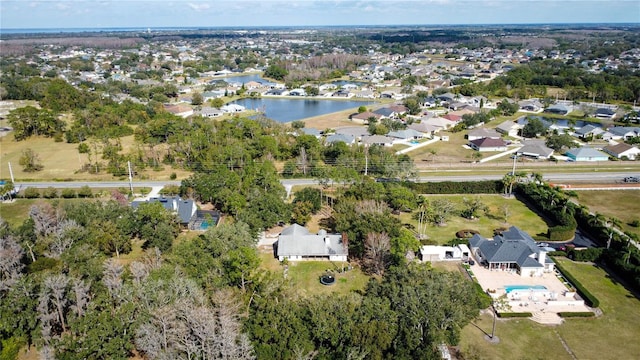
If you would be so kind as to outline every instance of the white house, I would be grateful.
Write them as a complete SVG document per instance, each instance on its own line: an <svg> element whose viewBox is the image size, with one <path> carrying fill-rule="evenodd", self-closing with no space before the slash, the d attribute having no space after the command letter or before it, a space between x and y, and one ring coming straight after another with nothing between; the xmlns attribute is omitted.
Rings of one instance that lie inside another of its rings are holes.
<svg viewBox="0 0 640 360"><path fill-rule="evenodd" d="M535 276L541 276L546 272L553 272L555 263L548 258L545 249L538 247L536 243L531 236L513 225L512 227L490 240L476 234L469 240L469 245L472 253L478 262L488 266L489 270L502 271L513 271L517 273L522 277Z"/></svg>
<svg viewBox="0 0 640 360"><path fill-rule="evenodd" d="M471 253L470 249L464 244L460 244L455 246L438 246L430 245L421 247L420 252L420 258L424 261L464 261L468 259Z"/></svg>
<svg viewBox="0 0 640 360"><path fill-rule="evenodd" d="M496 131L500 133L505 134L512 137L517 137L519 132L522 128L522 126L514 122L509 120L502 123L496 127Z"/></svg>
<svg viewBox="0 0 640 360"><path fill-rule="evenodd" d="M280 262L285 260L293 261L314 260L347 261L348 253L348 244L346 235L340 234L328 234L325 230L321 230L316 234L310 233L308 229L298 224L294 224L284 229L281 233L276 244L276 253Z"/></svg>
<svg viewBox="0 0 640 360"><path fill-rule="evenodd" d="M469 141L468 145L472 148L477 151L483 152L488 151L507 151L507 146L504 140L501 139L485 138L478 139Z"/></svg>
<svg viewBox="0 0 640 360"><path fill-rule="evenodd" d="M624 143L619 143L619 144L607 146L603 148L605 152L619 159L625 157L630 160L635 160L636 158L640 158L640 149L634 146Z"/></svg>
<svg viewBox="0 0 640 360"><path fill-rule="evenodd" d="M227 104L223 106L220 108L223 112L228 113L232 113L245 111L246 109L245 107L240 105L231 103L232 104Z"/></svg>

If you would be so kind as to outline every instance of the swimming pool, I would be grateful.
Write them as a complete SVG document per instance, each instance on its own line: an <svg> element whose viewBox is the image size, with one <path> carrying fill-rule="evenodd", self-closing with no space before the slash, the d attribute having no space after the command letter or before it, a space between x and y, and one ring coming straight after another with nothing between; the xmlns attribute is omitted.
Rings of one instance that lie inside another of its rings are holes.
<svg viewBox="0 0 640 360"><path fill-rule="evenodd" d="M540 285L505 285L504 287L507 294L508 294L513 291L520 290L538 291L547 290L546 286Z"/></svg>

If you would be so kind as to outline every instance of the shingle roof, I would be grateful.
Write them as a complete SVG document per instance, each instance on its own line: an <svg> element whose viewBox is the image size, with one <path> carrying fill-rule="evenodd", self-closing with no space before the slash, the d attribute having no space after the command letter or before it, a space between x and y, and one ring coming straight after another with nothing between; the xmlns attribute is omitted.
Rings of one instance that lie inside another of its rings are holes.
<svg viewBox="0 0 640 360"><path fill-rule="evenodd" d="M477 234L474 235L469 241L471 246L479 249L485 259L489 262L495 262L516 263L521 267L544 267L536 259L538 255L542 250L538 247L533 239L526 233L514 226L513 226L500 235L496 235L492 241L488 240Z"/></svg>
<svg viewBox="0 0 640 360"><path fill-rule="evenodd" d="M501 147L506 146L506 143L501 139L486 138L482 138L482 139L471 140L470 143L472 143L478 147Z"/></svg>
<svg viewBox="0 0 640 360"><path fill-rule="evenodd" d="M348 255L348 251L343 243L341 234L328 234L323 229L317 234L311 234L305 227L295 224L284 229L279 236L277 248L277 256L318 256L341 255Z"/></svg>

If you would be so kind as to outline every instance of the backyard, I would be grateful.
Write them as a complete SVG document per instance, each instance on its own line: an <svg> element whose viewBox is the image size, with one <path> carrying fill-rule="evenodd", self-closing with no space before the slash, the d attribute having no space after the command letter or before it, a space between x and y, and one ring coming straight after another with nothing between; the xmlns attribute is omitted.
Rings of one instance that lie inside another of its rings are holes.
<svg viewBox="0 0 640 360"><path fill-rule="evenodd" d="M564 258L554 258L568 270L591 292L600 300L600 308L604 314L596 318L580 318L566 319L563 325L555 327L544 326L527 319L518 319L498 320L495 334L501 341L497 344L492 344L484 339L484 332L492 332L492 317L489 313L484 314L463 329L460 346L467 358L498 359L502 358L527 359L625 359L640 358L640 344L637 340L637 336L640 332L640 302L637 297L602 269L590 263L576 263Z"/></svg>

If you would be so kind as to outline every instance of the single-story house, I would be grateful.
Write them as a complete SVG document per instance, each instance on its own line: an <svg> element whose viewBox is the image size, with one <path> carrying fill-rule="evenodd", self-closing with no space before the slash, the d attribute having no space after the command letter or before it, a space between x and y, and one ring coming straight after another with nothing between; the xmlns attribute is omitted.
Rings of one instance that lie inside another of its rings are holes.
<svg viewBox="0 0 640 360"><path fill-rule="evenodd" d="M611 135L611 139L616 140L626 140L635 137L640 136L640 127L625 127L615 126L617 127L612 127L607 130Z"/></svg>
<svg viewBox="0 0 640 360"><path fill-rule="evenodd" d="M340 89L340 90L333 92L331 96L334 97L338 97L347 98L352 96L352 93L348 90L344 89Z"/></svg>
<svg viewBox="0 0 640 360"><path fill-rule="evenodd" d="M325 230L321 230L316 234L310 233L308 229L298 224L294 224L291 226L283 229L276 244L276 253L279 261L289 260L290 261L313 260L347 261L348 253L348 242L345 234L328 234Z"/></svg>
<svg viewBox="0 0 640 360"><path fill-rule="evenodd" d="M468 145L472 148L477 151L483 152L488 151L507 151L507 146L505 141L501 139L483 138L469 141Z"/></svg>
<svg viewBox="0 0 640 360"><path fill-rule="evenodd" d="M465 261L469 259L471 252L467 245L463 244L460 244L456 246L438 246L430 245L421 247L419 256L422 261L441 261L445 260L454 261Z"/></svg>
<svg viewBox="0 0 640 360"><path fill-rule="evenodd" d="M479 128L475 128L469 131L467 135L467 139L470 140L474 140L478 139L487 138L499 139L501 138L501 134L494 130L481 127Z"/></svg>
<svg viewBox="0 0 640 360"><path fill-rule="evenodd" d="M362 137L362 143L366 145L371 145L390 146L388 147L393 146L393 143L395 139L390 137L379 135L373 135L369 136L366 136Z"/></svg>
<svg viewBox="0 0 640 360"><path fill-rule="evenodd" d="M443 102L451 103L451 102L455 101L456 97L456 95L452 93L444 93L446 94L441 94L435 97L438 99Z"/></svg>
<svg viewBox="0 0 640 360"><path fill-rule="evenodd" d="M630 160L635 160L636 158L640 158L640 149L634 146L624 143L619 143L619 144L607 146L603 148L605 152L619 159L625 157Z"/></svg>
<svg viewBox="0 0 640 360"><path fill-rule="evenodd" d="M305 90L303 89L293 89L291 90L290 90L288 95L291 96L299 96L303 97L307 95Z"/></svg>
<svg viewBox="0 0 640 360"><path fill-rule="evenodd" d="M554 150L546 146L544 142L539 140L530 140L524 142L524 146L516 151L516 155L526 156L538 159L548 159L553 155Z"/></svg>
<svg viewBox="0 0 640 360"><path fill-rule="evenodd" d="M562 115L566 115L572 111L574 109L569 105L559 104L555 104L551 106L544 110L544 112Z"/></svg>
<svg viewBox="0 0 640 360"><path fill-rule="evenodd" d="M314 128L305 128L307 127L300 129L300 131L298 134L299 136L301 131L302 134L306 135L309 135L319 138L322 136L322 131L319 130Z"/></svg>
<svg viewBox="0 0 640 360"><path fill-rule="evenodd" d="M452 125L456 125L462 121L462 116L453 114L447 114L441 117L452 122L454 124Z"/></svg>
<svg viewBox="0 0 640 360"><path fill-rule="evenodd" d="M397 113L392 109L388 107L383 107L372 112L379 115L383 118L393 118L397 116Z"/></svg>
<svg viewBox="0 0 640 360"><path fill-rule="evenodd" d="M379 121L383 116L377 113L366 111L361 113L355 114L350 117L351 120L358 120L364 122L368 122L371 117L377 121Z"/></svg>
<svg viewBox="0 0 640 360"><path fill-rule="evenodd" d="M429 124L421 122L422 123L414 123L408 126L408 128L425 134L429 137L432 137L435 133L439 132L442 128Z"/></svg>
<svg viewBox="0 0 640 360"><path fill-rule="evenodd" d="M521 110L529 112L538 112L542 111L543 107L543 105L539 100L535 99L530 99L532 100L524 100L519 102L518 104Z"/></svg>
<svg viewBox="0 0 640 360"><path fill-rule="evenodd" d="M432 118L425 119L421 119L421 123L424 124L429 125L440 128L441 129L448 129L454 126L455 125L452 121L445 119L441 117L430 117Z"/></svg>
<svg viewBox="0 0 640 360"><path fill-rule="evenodd" d="M597 108L595 112L595 117L605 119L611 119L615 117L616 113L615 111L609 108Z"/></svg>
<svg viewBox="0 0 640 360"><path fill-rule="evenodd" d="M575 131L575 135L581 139L592 139L598 135L605 133L603 132L605 131L601 128L590 124L580 128Z"/></svg>
<svg viewBox="0 0 640 360"><path fill-rule="evenodd" d="M435 107L438 101L437 99L431 96L430 96L423 98L420 100L421 104L419 104L423 107L432 108L430 107Z"/></svg>
<svg viewBox="0 0 640 360"><path fill-rule="evenodd" d="M336 128L335 130L335 134L349 135L354 137L356 140L360 140L362 137L367 136L369 135L368 128L365 126L351 126L349 127Z"/></svg>
<svg viewBox="0 0 640 360"><path fill-rule="evenodd" d="M469 246L473 255L479 263L487 266L489 270L504 271L513 271L517 273L522 277L533 276L541 276L546 272L553 272L554 268L554 262L546 256L547 252L542 248L538 247L536 243L530 235L515 226L513 226L501 234L497 235L491 240L485 238L478 234L469 239Z"/></svg>
<svg viewBox="0 0 640 360"><path fill-rule="evenodd" d="M602 161L608 161L608 155L590 147L584 146L585 147L574 148L570 149L565 152L565 155L574 161L587 161L591 162Z"/></svg>
<svg viewBox="0 0 640 360"><path fill-rule="evenodd" d="M201 116L210 118L213 117L218 117L223 115L224 113L223 111L217 108L207 107L203 107L200 112Z"/></svg>
<svg viewBox="0 0 640 360"><path fill-rule="evenodd" d="M351 145L355 143L355 138L353 135L347 134L330 134L332 135L328 135L325 139L325 144L331 144L339 142L343 142L348 145Z"/></svg>
<svg viewBox="0 0 640 360"><path fill-rule="evenodd" d="M179 104L175 105L164 105L164 108L166 111L178 116L185 118L190 116L194 114L194 110L190 106Z"/></svg>
<svg viewBox="0 0 640 360"><path fill-rule="evenodd" d="M512 137L517 137L519 132L522 128L522 126L513 121L508 120L502 123L496 127L496 131L502 134L505 134Z"/></svg>
<svg viewBox="0 0 640 360"><path fill-rule="evenodd" d="M387 134L387 136L395 138L405 140L421 139L427 136L423 133L412 129L405 129L403 130L392 131Z"/></svg>
<svg viewBox="0 0 640 360"><path fill-rule="evenodd" d="M232 113L245 111L246 109L244 106L236 104L230 103L232 104L227 104L221 107L220 109L226 113Z"/></svg>

